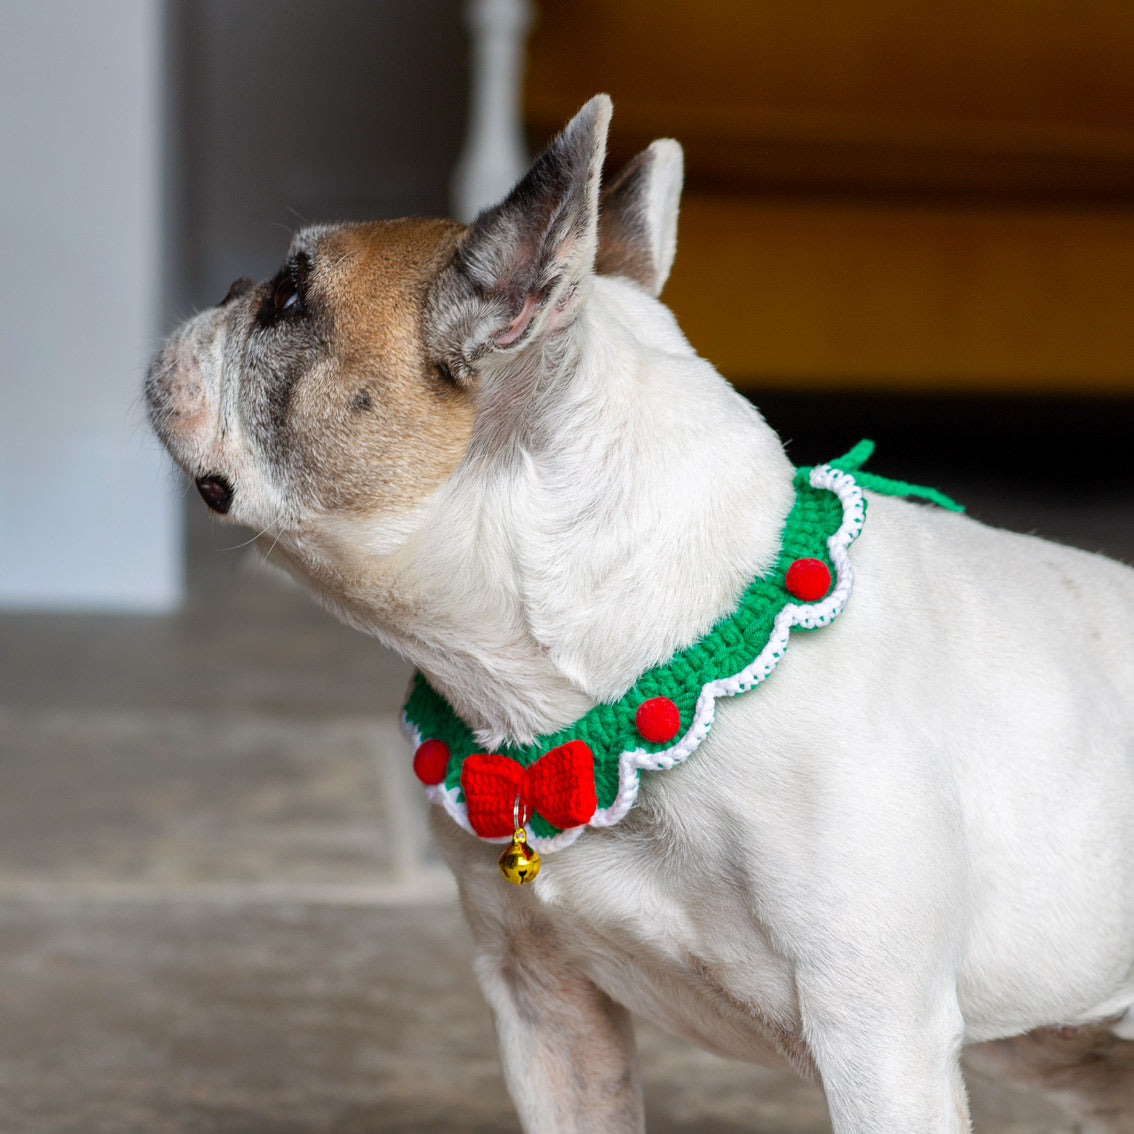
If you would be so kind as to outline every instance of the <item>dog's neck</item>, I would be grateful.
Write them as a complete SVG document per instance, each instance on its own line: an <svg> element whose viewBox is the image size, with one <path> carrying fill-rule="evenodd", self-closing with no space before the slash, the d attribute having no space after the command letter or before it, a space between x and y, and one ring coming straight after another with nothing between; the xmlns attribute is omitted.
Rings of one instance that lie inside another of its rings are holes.
<svg viewBox="0 0 1134 1134"><path fill-rule="evenodd" d="M522 743L568 724L596 703L620 697L641 673L691 643L730 610L749 581L775 562L782 525L793 501L791 465L764 419L691 350L666 308L619 280L595 279L593 298L558 340L483 376L476 428L465 459L427 506L414 533L392 553L371 557L356 585L319 588L341 616L378 635L421 669L488 746L508 739Z"/></svg>

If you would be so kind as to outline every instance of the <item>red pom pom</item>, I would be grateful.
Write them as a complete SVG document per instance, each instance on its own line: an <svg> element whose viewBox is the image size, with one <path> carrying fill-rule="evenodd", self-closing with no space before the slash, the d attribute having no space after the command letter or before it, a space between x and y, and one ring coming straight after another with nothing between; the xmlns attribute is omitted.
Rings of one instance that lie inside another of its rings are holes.
<svg viewBox="0 0 1134 1134"><path fill-rule="evenodd" d="M658 697L649 699L641 703L636 711L635 722L638 731L645 740L656 743L670 740L676 735L681 725L680 714L674 702L666 697Z"/></svg>
<svg viewBox="0 0 1134 1134"><path fill-rule="evenodd" d="M414 755L413 768L418 780L427 785L434 785L440 783L445 779L451 751L446 743L437 739L428 739L419 746Z"/></svg>
<svg viewBox="0 0 1134 1134"><path fill-rule="evenodd" d="M786 571L785 582L787 590L795 597L804 602L813 602L823 598L831 587L831 573L824 561L814 558L802 558L794 561Z"/></svg>

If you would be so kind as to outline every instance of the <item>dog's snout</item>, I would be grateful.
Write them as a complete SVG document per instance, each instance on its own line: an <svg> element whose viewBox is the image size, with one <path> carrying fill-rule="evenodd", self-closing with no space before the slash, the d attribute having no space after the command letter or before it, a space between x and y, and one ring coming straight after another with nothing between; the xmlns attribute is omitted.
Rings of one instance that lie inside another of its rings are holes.
<svg viewBox="0 0 1134 1134"><path fill-rule="evenodd" d="M250 277L242 276L234 281L230 286L225 296L217 306L224 306L248 292L254 286L254 282Z"/></svg>
<svg viewBox="0 0 1134 1134"><path fill-rule="evenodd" d="M217 474L206 474L196 478L196 487L207 505L213 510L219 513L224 514L228 512L231 506L235 490L226 478Z"/></svg>

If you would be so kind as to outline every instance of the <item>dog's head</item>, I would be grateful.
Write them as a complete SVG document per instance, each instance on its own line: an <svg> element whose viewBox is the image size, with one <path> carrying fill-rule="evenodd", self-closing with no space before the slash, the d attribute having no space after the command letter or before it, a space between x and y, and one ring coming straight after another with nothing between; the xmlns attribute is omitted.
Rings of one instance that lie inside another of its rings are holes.
<svg viewBox="0 0 1134 1134"><path fill-rule="evenodd" d="M378 635L416 664L488 741L544 732L621 693L639 674L697 638L775 558L777 534L792 500L790 463L759 415L691 348L658 296L673 260L683 161L676 142L656 141L602 191L601 174L611 100L601 95L588 102L507 197L468 225L417 219L307 228L296 235L281 272L260 285L238 280L223 302L175 331L150 368L145 390L154 428L216 514L256 529L260 545L345 621Z"/></svg>
<svg viewBox="0 0 1134 1134"><path fill-rule="evenodd" d="M155 430L213 511L277 540L294 561L328 557L326 533L363 521L370 551L390 551L406 539L429 501L466 455L479 422L520 400L570 354L570 333L597 272L627 277L653 296L659 292L673 258L682 155L675 142L655 142L599 197L610 100L598 95L582 109L505 200L465 228L449 221L413 219L305 228L298 233L278 274L265 282L237 281L221 303L180 326L153 361L146 382L146 400ZM503 397L494 375L523 372Z"/></svg>

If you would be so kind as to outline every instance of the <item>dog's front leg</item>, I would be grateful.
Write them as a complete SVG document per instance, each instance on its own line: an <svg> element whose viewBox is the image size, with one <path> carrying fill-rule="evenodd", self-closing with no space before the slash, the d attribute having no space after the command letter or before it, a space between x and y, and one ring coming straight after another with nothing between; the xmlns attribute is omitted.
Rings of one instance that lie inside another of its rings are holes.
<svg viewBox="0 0 1134 1134"><path fill-rule="evenodd" d="M834 1134L967 1134L971 1129L967 1097L959 1062L963 1025L952 989L900 988L887 998L860 986L856 996L854 979L802 973L796 975L805 1035L825 1091Z"/></svg>
<svg viewBox="0 0 1134 1134"><path fill-rule="evenodd" d="M633 1134L645 1129L633 1031L629 1013L595 986L556 939L556 930L525 900L531 896L520 891L502 907L486 910L465 899L466 916L477 944L477 973L494 1016L506 1082L525 1131L546 1134Z"/></svg>

